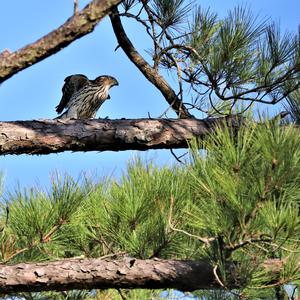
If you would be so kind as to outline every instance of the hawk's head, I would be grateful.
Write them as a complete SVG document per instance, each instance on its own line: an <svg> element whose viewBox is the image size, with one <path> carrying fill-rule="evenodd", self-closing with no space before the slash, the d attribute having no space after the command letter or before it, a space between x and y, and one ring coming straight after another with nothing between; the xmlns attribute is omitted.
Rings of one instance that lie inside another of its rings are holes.
<svg viewBox="0 0 300 300"><path fill-rule="evenodd" d="M99 95L101 99L110 99L110 95L108 93L110 88L114 86L119 84L117 80L114 77L106 75L102 75L91 81L89 82L93 85L95 85L101 87L102 91L101 95L100 93Z"/></svg>
<svg viewBox="0 0 300 300"><path fill-rule="evenodd" d="M98 77L94 80L91 80L92 84L99 85L106 85L110 88L114 86L119 84L117 80L114 77L106 75L102 75Z"/></svg>

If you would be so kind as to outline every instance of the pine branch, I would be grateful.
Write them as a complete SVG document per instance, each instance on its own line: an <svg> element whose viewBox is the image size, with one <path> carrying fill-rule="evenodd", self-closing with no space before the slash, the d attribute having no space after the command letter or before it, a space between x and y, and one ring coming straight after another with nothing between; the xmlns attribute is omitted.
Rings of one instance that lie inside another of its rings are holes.
<svg viewBox="0 0 300 300"><path fill-rule="evenodd" d="M213 131L216 125L220 125L225 121L234 128L239 128L240 120L233 116L225 118L211 118L199 120L195 119L142 119L108 120L44 120L0 122L0 155L9 154L46 154L67 151L114 151L135 150L187 148L189 139L196 137L203 137Z"/></svg>
<svg viewBox="0 0 300 300"><path fill-rule="evenodd" d="M110 16L114 32L118 41L119 45L123 50L128 57L136 66L141 72L152 84L158 88L169 104L180 118L191 118L193 117L186 108L182 102L178 97L174 91L169 85L165 79L153 68L152 68L138 52L133 45L127 36L121 22L118 9L116 7L112 10L112 14Z"/></svg>
<svg viewBox="0 0 300 300"><path fill-rule="evenodd" d="M121 260L89 259L68 259L51 262L29 263L22 263L15 265L1 265L0 276L0 292L5 294L20 292L34 292L51 290L62 291L74 289L88 289L129 288L159 289L174 288L183 291L190 291L202 289L206 289L221 288L215 277L213 267L207 263L202 261L159 260L161 259L145 260L140 260L133 258L126 258ZM283 261L276 259L269 259L262 266L276 276L283 266ZM235 287L233 280L231 288Z"/></svg>
<svg viewBox="0 0 300 300"><path fill-rule="evenodd" d="M93 31L95 27L103 17L105 17L111 10L114 6L121 2L120 0L93 0L80 12L75 14L59 27L33 43L26 46L12 53L7 50L0 53L0 83L3 82L14 75L18 72L52 55L58 52L63 48L67 46L74 41L87 34Z"/></svg>

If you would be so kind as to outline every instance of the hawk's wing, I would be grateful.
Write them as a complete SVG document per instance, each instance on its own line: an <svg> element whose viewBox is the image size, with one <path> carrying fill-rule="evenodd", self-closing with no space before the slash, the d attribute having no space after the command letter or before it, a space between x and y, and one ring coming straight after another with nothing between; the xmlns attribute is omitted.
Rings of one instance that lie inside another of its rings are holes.
<svg viewBox="0 0 300 300"><path fill-rule="evenodd" d="M82 88L87 84L89 80L85 75L79 74L74 74L76 75L71 75L65 78L65 82L62 91L63 94L60 102L56 108L57 113L60 113L65 109L73 94Z"/></svg>

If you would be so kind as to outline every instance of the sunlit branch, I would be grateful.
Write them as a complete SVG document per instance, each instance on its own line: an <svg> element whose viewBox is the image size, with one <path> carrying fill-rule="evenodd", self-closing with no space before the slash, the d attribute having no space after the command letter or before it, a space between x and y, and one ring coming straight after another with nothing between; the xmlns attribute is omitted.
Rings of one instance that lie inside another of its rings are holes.
<svg viewBox="0 0 300 300"><path fill-rule="evenodd" d="M92 32L101 19L107 15L115 5L121 2L120 0L94 0L89 3L82 11L77 14L75 14L62 25L33 43L26 46L16 51L11 53L7 50L0 53L0 83L3 82L18 72L58 52L63 48L67 46L74 41L91 32Z"/></svg>

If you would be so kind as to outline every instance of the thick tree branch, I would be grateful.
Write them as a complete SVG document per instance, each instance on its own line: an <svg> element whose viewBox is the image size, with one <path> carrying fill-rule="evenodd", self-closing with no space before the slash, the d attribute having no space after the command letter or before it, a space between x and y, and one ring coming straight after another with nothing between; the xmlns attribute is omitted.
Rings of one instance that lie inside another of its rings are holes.
<svg viewBox="0 0 300 300"><path fill-rule="evenodd" d="M141 72L154 86L158 88L166 100L169 104L174 110L180 118L191 118L193 117L186 108L182 102L177 96L173 89L169 85L165 79L153 68L152 68L138 52L133 45L127 36L121 22L118 9L114 7L110 16L113 28L115 34L120 47L121 47L130 60L132 61Z"/></svg>
<svg viewBox="0 0 300 300"><path fill-rule="evenodd" d="M78 14L76 14L70 18L61 26L40 39L12 53L6 50L0 54L0 83L11 77L18 72L56 53L77 39L93 31L95 27L103 17L107 15L115 5L121 2L120 0L94 0L89 4Z"/></svg>
<svg viewBox="0 0 300 300"><path fill-rule="evenodd" d="M214 130L217 124L221 124L226 120L233 128L238 128L240 122L237 117L198 119L154 119L108 120L104 119L92 120L44 120L0 122L0 155L7 154L45 154L66 151L102 151L109 150L114 151L183 148L188 146L188 140L194 137L203 137Z"/></svg>
<svg viewBox="0 0 300 300"><path fill-rule="evenodd" d="M158 289L174 288L184 291L190 291L202 289L222 288L217 281L212 266L203 261L189 261L167 260L154 259L152 260L140 260L132 258L127 258L120 260L86 259L71 259L52 262L32 263L22 263L15 265L0 265L0 292L5 294L20 292L55 290L88 289L127 288L135 288ZM283 265L282 261L273 259L268 261L262 266L275 275L279 272ZM234 288L236 283L232 279L232 284L227 287Z"/></svg>

